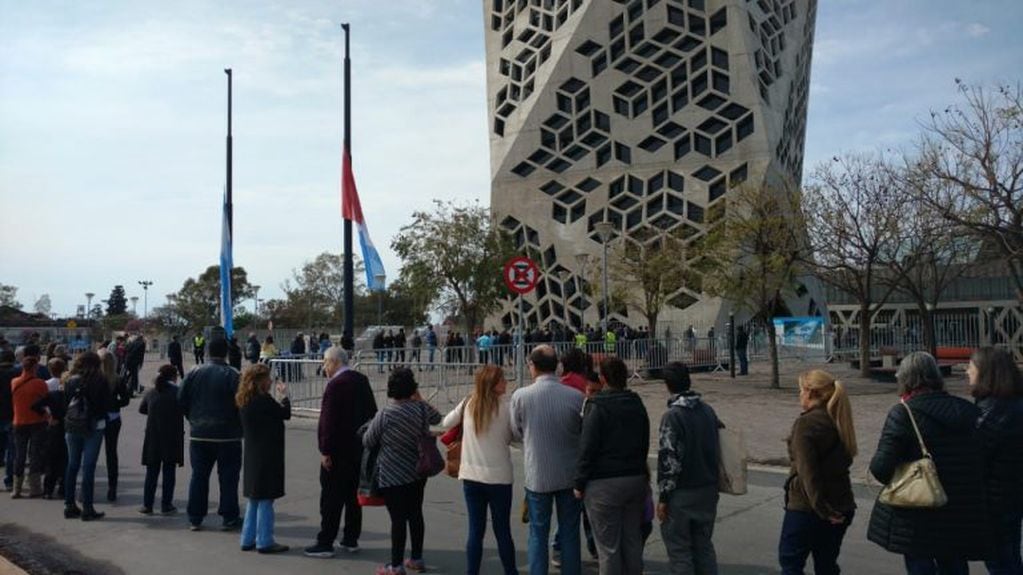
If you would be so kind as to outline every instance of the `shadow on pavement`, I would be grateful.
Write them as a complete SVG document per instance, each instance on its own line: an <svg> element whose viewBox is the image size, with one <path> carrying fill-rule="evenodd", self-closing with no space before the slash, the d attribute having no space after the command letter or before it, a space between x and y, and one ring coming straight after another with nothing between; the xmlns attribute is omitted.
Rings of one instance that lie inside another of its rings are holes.
<svg viewBox="0 0 1023 575"><path fill-rule="evenodd" d="M108 563L100 562L87 558L68 547L58 543L49 536L28 530L12 524L0 524L0 554L19 567L32 575L122 575L124 571Z"/></svg>

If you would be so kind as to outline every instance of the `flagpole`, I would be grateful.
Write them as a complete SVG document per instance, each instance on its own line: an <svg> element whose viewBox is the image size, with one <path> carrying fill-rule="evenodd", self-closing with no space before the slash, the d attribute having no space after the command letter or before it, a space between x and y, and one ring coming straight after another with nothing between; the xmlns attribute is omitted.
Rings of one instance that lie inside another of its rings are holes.
<svg viewBox="0 0 1023 575"><path fill-rule="evenodd" d="M344 319L342 343L354 347L354 268L352 230L352 220L343 217L343 246L344 252L343 275L343 305ZM343 86L343 154L351 154L351 64L349 55L350 45L350 29L348 23L341 23L344 35Z"/></svg>
<svg viewBox="0 0 1023 575"><path fill-rule="evenodd" d="M227 125L226 148L226 180L224 206L224 217L226 229L221 232L227 239L226 245L222 240L222 250L227 252L221 256L221 267L227 266L227 270L221 269L221 276L222 286L221 293L221 316L223 327L228 338L233 335L233 303L231 299L231 275L233 263L233 213L233 147L232 124L232 68L223 69L227 77Z"/></svg>

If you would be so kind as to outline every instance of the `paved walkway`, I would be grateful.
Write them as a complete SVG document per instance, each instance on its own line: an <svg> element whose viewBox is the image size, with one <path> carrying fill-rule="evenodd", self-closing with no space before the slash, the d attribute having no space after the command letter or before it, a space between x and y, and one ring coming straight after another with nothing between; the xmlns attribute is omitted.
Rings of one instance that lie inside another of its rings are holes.
<svg viewBox="0 0 1023 575"><path fill-rule="evenodd" d="M137 401L126 409L121 439L121 499L116 505L98 504L109 516L96 524L63 520L61 502L0 498L0 553L10 558L35 557L25 568L30 573L60 573L77 565L85 574L141 573L242 573L249 575L289 573L369 573L388 556L388 521L383 508L366 509L362 554L323 560L301 557L301 547L311 543L318 529L318 462L314 419L295 418L287 427L287 496L277 502L277 538L294 549L282 556L264 556L238 551L238 534L213 530L191 533L184 517L144 517L138 513L144 469L138 464L145 418L136 413ZM750 493L741 497L722 496L715 539L723 575L776 574L776 548L782 513L782 474L771 470L752 471ZM784 451L778 444L798 410L793 387L780 392L767 390L755 379L734 384L716 375L697 375L697 384L727 421L745 426L753 451L764 449L765 458ZM426 499L426 560L436 573L464 573L465 510L459 482L445 476L429 481ZM847 573L880 575L902 573L901 560L865 540L865 530L876 488L857 485L857 501L860 510L847 537L841 560ZM894 399L888 387L867 384L856 394L856 408L866 411L876 406L879 412L858 414L858 423L878 419ZM666 555L656 528L646 547L647 573L667 573ZM658 419L662 386L651 383L636 386L651 405L651 419ZM526 525L513 523L520 568L525 572ZM487 537L483 573L500 573L492 536ZM184 509L189 467L178 470L177 507ZM107 491L102 457L97 473L97 495ZM518 486L522 484L520 454L515 453ZM211 509L218 496L215 479L211 488ZM595 564L589 563L587 572L596 573ZM216 516L206 522L215 527Z"/></svg>

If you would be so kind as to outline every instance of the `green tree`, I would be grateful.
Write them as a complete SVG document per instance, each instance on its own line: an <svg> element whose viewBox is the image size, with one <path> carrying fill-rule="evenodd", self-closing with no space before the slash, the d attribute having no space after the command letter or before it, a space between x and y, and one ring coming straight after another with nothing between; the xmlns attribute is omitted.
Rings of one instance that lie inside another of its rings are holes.
<svg viewBox="0 0 1023 575"><path fill-rule="evenodd" d="M325 252L304 263L300 269L294 269L292 277L281 286L286 296L285 305L290 308L283 314L294 320L304 319L301 323L307 326L339 325L343 324L343 304L344 294L343 255ZM355 259L355 294L365 291L364 266L360 259ZM285 310L278 308L278 313Z"/></svg>
<svg viewBox="0 0 1023 575"><path fill-rule="evenodd" d="M127 309L127 299L123 285L115 285L107 301L107 305L106 314L109 316L118 316L126 313Z"/></svg>
<svg viewBox="0 0 1023 575"><path fill-rule="evenodd" d="M780 388L777 344L773 318L787 312L784 297L794 292L801 276L805 234L800 215L799 193L788 185L780 187L743 185L729 193L724 213L717 215L704 245L706 255L701 264L704 275L704 289L709 295L721 297L750 312L753 318L762 321L767 328L771 370L771 388Z"/></svg>
<svg viewBox="0 0 1023 575"><path fill-rule="evenodd" d="M659 314L671 298L684 288L699 288L699 280L688 264L693 258L693 252L682 238L670 233L662 233L642 243L626 240L616 246L609 257L609 274L627 306L644 315L650 334L656 334Z"/></svg>
<svg viewBox="0 0 1023 575"><path fill-rule="evenodd" d="M209 267L196 278L188 278L177 293L168 295L167 307L173 308L173 313L180 317L189 329L197 329L207 326L220 324L219 306L220 302L220 281L219 266L214 265ZM233 302L253 297L253 290L247 279L247 273L243 267L234 267L231 271L231 293Z"/></svg>
<svg viewBox="0 0 1023 575"><path fill-rule="evenodd" d="M431 305L437 305L464 318L466 333L472 333L486 315L495 309L506 293L501 277L501 269L504 263L514 252L510 239L494 224L489 210L476 203L469 204L435 201L434 211L415 211L411 223L403 227L392 243L392 248L403 260L402 275L419 296Z"/></svg>
<svg viewBox="0 0 1023 575"><path fill-rule="evenodd" d="M52 303L49 294L43 294L35 301L34 308L37 313L49 316L52 308Z"/></svg>
<svg viewBox="0 0 1023 575"><path fill-rule="evenodd" d="M0 284L0 306L8 306L18 310L22 310L23 306L17 299L17 294L18 288L12 285Z"/></svg>

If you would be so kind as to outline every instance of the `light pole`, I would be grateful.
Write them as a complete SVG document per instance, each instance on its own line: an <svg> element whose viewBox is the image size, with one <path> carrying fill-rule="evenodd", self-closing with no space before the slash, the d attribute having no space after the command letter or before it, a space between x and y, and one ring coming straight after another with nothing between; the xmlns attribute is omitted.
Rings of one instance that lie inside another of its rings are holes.
<svg viewBox="0 0 1023 575"><path fill-rule="evenodd" d="M132 296L128 299L131 301L133 309L132 311L133 315L137 315L137 302L139 298L136 296Z"/></svg>
<svg viewBox="0 0 1023 575"><path fill-rule="evenodd" d="M374 279L380 287L378 301L378 325L383 327L383 301L384 293L386 290L386 274L382 273L374 274Z"/></svg>
<svg viewBox="0 0 1023 575"><path fill-rule="evenodd" d="M253 285L252 287L254 294L254 311L253 315L258 319L259 315L259 301L258 294L261 286L257 285Z"/></svg>
<svg viewBox="0 0 1023 575"><path fill-rule="evenodd" d="M614 232L614 226L611 222L603 221L595 224L594 228L601 241L603 250L602 260L603 306L603 311L601 325L602 332L606 335L608 327L608 315L609 311L608 306L608 271L607 266L608 244Z"/></svg>
<svg viewBox="0 0 1023 575"><path fill-rule="evenodd" d="M567 319L568 315L568 300L565 289L565 283L571 274L570 270L562 267L556 273L561 283L561 292L563 307L562 319L564 322L566 329L571 330L572 327Z"/></svg>
<svg viewBox="0 0 1023 575"><path fill-rule="evenodd" d="M144 308L143 325L145 328L146 321L148 318L148 290L151 285L153 285L153 282L149 280L141 280L137 283L144 288Z"/></svg>
<svg viewBox="0 0 1023 575"><path fill-rule="evenodd" d="M589 254L584 252L576 253L574 257L578 267L577 278L577 287L580 293L581 298L580 309L581 307L580 324L579 328L582 333L585 329L586 294L580 279L585 277L585 271L589 261Z"/></svg>
<svg viewBox="0 0 1023 575"><path fill-rule="evenodd" d="M88 292L84 294L86 295L87 301L86 320L90 320L92 316L92 311L91 302L96 293Z"/></svg>

